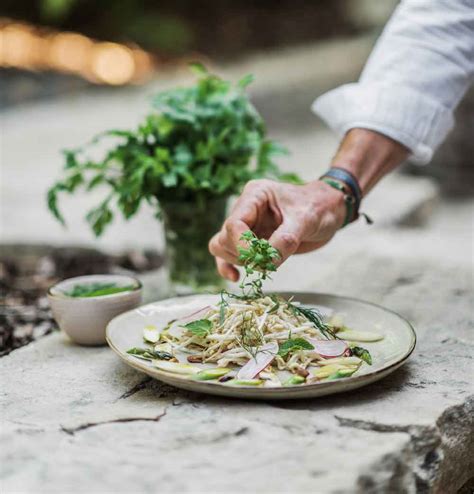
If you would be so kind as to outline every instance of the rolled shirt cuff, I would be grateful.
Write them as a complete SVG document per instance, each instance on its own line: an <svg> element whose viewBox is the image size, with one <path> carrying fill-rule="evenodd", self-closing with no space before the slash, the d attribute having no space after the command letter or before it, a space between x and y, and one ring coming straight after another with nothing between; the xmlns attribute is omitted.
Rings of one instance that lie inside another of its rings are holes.
<svg viewBox="0 0 474 494"><path fill-rule="evenodd" d="M339 87L324 94L315 100L311 109L319 116L336 132L342 136L349 130L353 128L365 128L379 132L401 143L411 150L413 160L423 165L430 161L434 152L454 125L454 118L451 110L431 98L408 87L369 83L351 83Z"/></svg>

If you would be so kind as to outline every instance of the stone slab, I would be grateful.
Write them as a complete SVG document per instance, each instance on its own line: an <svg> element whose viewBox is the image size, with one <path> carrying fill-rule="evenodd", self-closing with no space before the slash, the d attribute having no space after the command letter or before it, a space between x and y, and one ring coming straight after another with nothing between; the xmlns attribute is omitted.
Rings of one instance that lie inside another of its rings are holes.
<svg viewBox="0 0 474 494"><path fill-rule="evenodd" d="M61 333L48 336L0 360L2 421L1 481L4 492L155 492L160 485L160 492L238 492L245 486L253 492L379 493L384 492L454 492L467 481L474 468L470 454L474 442L472 383L473 362L472 279L468 269L446 269L418 260L395 262L388 257L338 257L319 278L318 285L346 295L364 294L364 298L386 305L410 318L420 335L417 350L408 364L387 379L352 393L315 400L263 403L221 399L179 391L152 380L121 363L108 348L82 348L69 343ZM341 280L337 275L345 265L346 276ZM376 277L366 276L369 271L378 273Z"/></svg>

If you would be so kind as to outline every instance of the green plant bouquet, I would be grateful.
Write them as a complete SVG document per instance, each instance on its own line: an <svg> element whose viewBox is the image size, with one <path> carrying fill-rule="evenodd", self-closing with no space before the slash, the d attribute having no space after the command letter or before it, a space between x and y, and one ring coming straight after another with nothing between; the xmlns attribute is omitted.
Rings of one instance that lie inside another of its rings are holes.
<svg viewBox="0 0 474 494"><path fill-rule="evenodd" d="M48 190L48 207L58 220L64 224L64 219L58 207L58 194L71 193L82 187L89 191L98 187L108 189L103 200L86 214L86 218L95 234L99 236L113 219L115 210L119 210L127 220L135 215L143 201L152 204L165 225L167 253L171 279L178 291L187 291L181 288L202 289L218 288L220 284L213 261L207 249L209 239L220 227L225 217L225 210L228 197L239 192L247 180L265 177L296 181L297 177L291 174L282 175L272 159L286 150L267 139L263 120L249 100L244 88L252 81L252 76L246 76L234 85L210 73L200 64L192 64L191 68L198 76L197 84L187 88L179 88L159 93L153 100L154 111L147 115L138 129L132 131L112 130L101 134L92 141L92 145L109 136L119 140L99 161L88 159L84 148L65 151L64 177Z"/></svg>

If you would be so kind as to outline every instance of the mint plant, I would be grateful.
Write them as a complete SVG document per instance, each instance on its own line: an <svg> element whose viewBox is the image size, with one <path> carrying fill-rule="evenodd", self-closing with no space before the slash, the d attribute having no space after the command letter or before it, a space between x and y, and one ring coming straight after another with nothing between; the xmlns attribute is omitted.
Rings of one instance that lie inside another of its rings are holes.
<svg viewBox="0 0 474 494"><path fill-rule="evenodd" d="M89 191L101 186L105 191L103 200L86 214L86 218L95 234L99 236L112 221L117 210L127 219L135 215L144 201L154 204L158 213L169 203L182 202L204 206L209 199L224 198L237 193L248 180L265 177L294 181L298 180L296 176L282 174L274 162L274 157L285 152L283 148L267 138L264 122L248 98L244 88L254 79L248 75L234 85L210 73L200 64L192 64L191 68L198 76L197 83L191 87L174 89L160 93L153 98L153 108L136 130L110 130L96 137L90 146L108 138L115 138L115 142L100 160L90 159L87 154L87 147L64 151L65 161L63 177L50 188L47 196L49 209L62 224L65 220L58 205L59 196L64 193L71 194L81 188Z"/></svg>

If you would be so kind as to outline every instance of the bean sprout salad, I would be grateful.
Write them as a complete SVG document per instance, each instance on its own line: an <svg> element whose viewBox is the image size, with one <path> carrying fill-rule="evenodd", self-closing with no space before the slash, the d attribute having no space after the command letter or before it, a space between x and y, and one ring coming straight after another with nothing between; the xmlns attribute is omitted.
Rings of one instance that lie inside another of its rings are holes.
<svg viewBox="0 0 474 494"><path fill-rule="evenodd" d="M151 361L159 369L201 380L215 380L230 385L275 387L300 385L350 377L364 365L372 365L372 357L369 350L359 345L360 341L371 342L382 340L382 336L374 332L352 331L343 324L337 315L326 321L317 309L301 305L296 301L272 294L265 295L262 290L263 282L276 267L275 263L280 254L265 239L258 239L250 230L241 237L248 247L239 249L239 260L244 266L246 275L240 286L242 294L233 294L226 291L221 292L219 301L214 305L209 305L179 319L171 321L163 329L148 325L144 330L143 335L147 348L132 348L127 352L134 357Z"/></svg>

